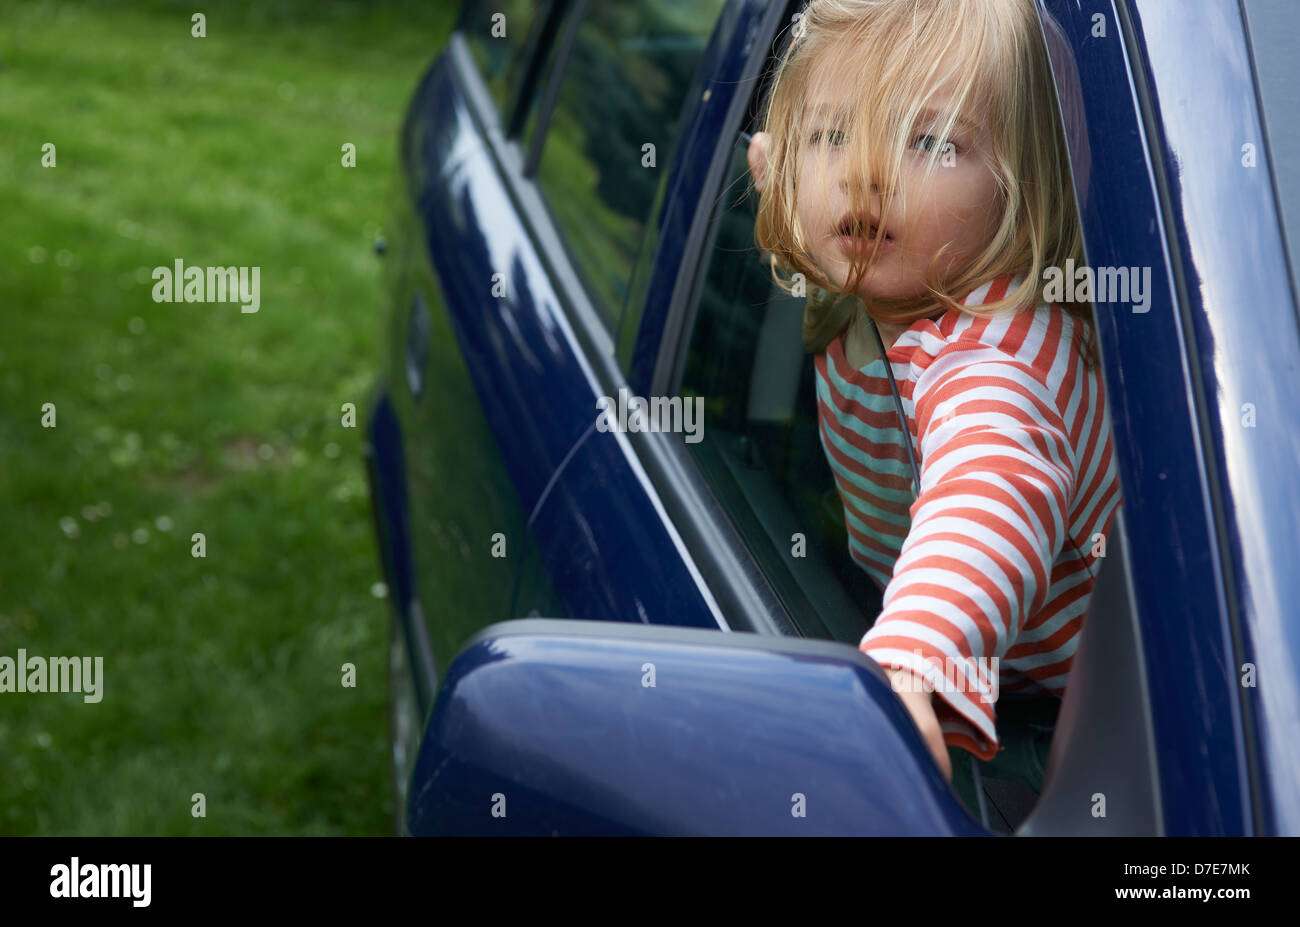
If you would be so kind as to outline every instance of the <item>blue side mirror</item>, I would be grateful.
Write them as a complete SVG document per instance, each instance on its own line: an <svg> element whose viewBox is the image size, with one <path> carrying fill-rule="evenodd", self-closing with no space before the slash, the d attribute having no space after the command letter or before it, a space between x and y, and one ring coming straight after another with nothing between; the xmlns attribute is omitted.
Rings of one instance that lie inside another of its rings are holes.
<svg viewBox="0 0 1300 927"><path fill-rule="evenodd" d="M493 624L470 641L452 664L432 711L408 788L407 828L413 835L985 835L944 781L906 711L877 665L848 644L672 627L532 619Z"/></svg>

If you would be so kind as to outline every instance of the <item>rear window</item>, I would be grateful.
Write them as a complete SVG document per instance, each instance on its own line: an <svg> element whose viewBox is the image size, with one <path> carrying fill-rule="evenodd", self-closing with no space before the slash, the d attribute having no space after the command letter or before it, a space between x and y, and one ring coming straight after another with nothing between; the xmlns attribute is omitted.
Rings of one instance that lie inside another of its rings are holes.
<svg viewBox="0 0 1300 927"><path fill-rule="evenodd" d="M518 90L526 62L526 49L530 31L543 19L552 0L469 0L464 9L461 26L472 56L484 78L499 113L504 116L513 94Z"/></svg>
<svg viewBox="0 0 1300 927"><path fill-rule="evenodd" d="M612 325L623 305L652 202L670 153L687 93L725 0L604 0L593 2L577 28L543 146L537 176L545 197L592 298Z"/></svg>

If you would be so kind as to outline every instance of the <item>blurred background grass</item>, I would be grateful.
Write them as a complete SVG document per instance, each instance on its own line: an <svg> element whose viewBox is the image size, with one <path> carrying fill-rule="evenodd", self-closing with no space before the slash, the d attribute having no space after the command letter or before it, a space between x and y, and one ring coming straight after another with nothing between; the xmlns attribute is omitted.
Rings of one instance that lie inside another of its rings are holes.
<svg viewBox="0 0 1300 927"><path fill-rule="evenodd" d="M387 764L386 620L361 457L361 430L342 427L340 406L355 402L360 425L377 366L382 299L373 241L381 233L394 186L397 130L415 82L445 41L459 5L454 1L270 0L239 2L4 2L0 22L0 332L0 656L104 656L103 701L88 705L76 694L0 694L0 834L350 834L386 832L390 818ZM151 269L179 258L189 265L261 266L261 310L243 315L235 303L153 303ZM42 404L57 405L57 428L40 427ZM206 38L191 38L191 13L206 14ZM194 532L206 534L207 558L190 556ZM191 817L191 795L206 795L207 817ZM45 142L56 144L57 167L40 166ZM339 163L344 142L356 145L356 168ZM341 686L343 663L356 666L356 688Z"/></svg>

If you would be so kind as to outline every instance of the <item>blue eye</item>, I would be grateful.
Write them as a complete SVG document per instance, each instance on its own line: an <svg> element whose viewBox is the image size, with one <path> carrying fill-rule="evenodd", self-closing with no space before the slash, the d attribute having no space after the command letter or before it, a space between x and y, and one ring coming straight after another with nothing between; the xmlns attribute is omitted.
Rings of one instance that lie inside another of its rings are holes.
<svg viewBox="0 0 1300 927"><path fill-rule="evenodd" d="M918 147L927 152L932 152L937 145L941 154L956 154L956 145L951 141L927 134L923 134L914 139L913 143L913 147Z"/></svg>

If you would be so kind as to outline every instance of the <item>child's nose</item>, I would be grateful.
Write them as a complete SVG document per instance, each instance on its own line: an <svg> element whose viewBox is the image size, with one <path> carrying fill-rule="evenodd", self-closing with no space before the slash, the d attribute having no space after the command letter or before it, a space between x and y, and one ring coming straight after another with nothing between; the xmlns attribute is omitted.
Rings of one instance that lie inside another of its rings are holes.
<svg viewBox="0 0 1300 927"><path fill-rule="evenodd" d="M855 187L854 178L846 172L842 174L839 180L839 187L842 193L846 195L852 195ZM869 185L864 185L859 182L856 186L861 189L865 186L866 190L869 195L876 195L880 192L877 185L873 180Z"/></svg>

